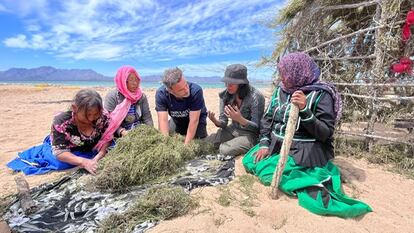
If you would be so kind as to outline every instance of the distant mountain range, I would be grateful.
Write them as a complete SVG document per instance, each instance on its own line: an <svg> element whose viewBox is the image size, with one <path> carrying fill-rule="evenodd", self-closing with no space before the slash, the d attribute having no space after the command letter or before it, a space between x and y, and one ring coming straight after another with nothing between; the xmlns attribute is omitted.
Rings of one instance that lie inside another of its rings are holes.
<svg viewBox="0 0 414 233"><path fill-rule="evenodd" d="M47 66L43 66L36 68L29 69L21 68L12 68L8 70L4 71L0 71L0 81L112 81L113 79L98 73L90 69L57 69L53 67Z"/></svg>
<svg viewBox="0 0 414 233"><path fill-rule="evenodd" d="M113 77L109 77L98 73L93 70L89 69L58 69L53 67L47 66L44 66L36 68L29 69L23 68L12 68L8 70L4 71L0 71L0 81L23 81L27 82L34 81L89 81L102 81L113 82ZM186 79L192 82L198 83L209 84L221 83L221 77L217 76L210 77L186 76ZM143 82L161 82L161 75L150 75L148 76L141 76ZM262 82L259 80L250 80L253 82Z"/></svg>

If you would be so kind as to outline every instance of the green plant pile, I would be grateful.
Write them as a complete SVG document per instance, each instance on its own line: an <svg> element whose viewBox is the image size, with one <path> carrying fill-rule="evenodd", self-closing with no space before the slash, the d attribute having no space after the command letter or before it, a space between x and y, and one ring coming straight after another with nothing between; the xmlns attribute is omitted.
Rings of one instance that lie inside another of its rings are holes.
<svg viewBox="0 0 414 233"><path fill-rule="evenodd" d="M177 136L167 137L163 135L155 128L144 125L128 132L128 135L117 140L115 148L110 151L100 162L98 170L98 174L94 179L94 185L98 190L113 191L126 191L130 187L163 180L174 174L178 173L186 161L200 156L214 153L214 149L213 145L202 141L194 140L189 145L184 145L182 136Z"/></svg>
<svg viewBox="0 0 414 233"><path fill-rule="evenodd" d="M153 188L147 191L142 198L138 199L136 203L123 214L115 214L111 215L102 222L98 232L131 232L134 230L135 226L146 221L157 221L169 219L184 215L197 206L197 202L191 197L180 187L160 187L156 188Z"/></svg>

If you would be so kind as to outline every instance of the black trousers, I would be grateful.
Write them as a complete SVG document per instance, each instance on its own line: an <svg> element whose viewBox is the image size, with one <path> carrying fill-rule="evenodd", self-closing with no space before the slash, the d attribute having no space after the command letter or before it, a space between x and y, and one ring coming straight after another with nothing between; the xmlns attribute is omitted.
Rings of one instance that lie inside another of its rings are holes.
<svg viewBox="0 0 414 233"><path fill-rule="evenodd" d="M177 133L182 135L186 135L187 133L188 128L188 124L182 125L176 125L174 121L171 118L169 121L169 132L170 134ZM198 125L194 139L202 139L206 137L207 137L207 133L206 124L198 124Z"/></svg>

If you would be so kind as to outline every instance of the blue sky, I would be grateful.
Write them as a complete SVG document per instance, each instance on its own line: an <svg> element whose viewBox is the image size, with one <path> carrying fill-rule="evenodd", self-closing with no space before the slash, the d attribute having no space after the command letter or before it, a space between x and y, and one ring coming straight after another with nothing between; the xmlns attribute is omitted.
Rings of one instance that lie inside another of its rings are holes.
<svg viewBox="0 0 414 233"><path fill-rule="evenodd" d="M285 4L285 0L206 0L200 1L140 0L135 1L115 0L64 0L0 0L0 70L6 70L12 67L30 68L47 65L62 68L92 69L105 75L112 76L121 65L128 64L134 66L141 75L161 74L164 69L177 66L183 69L186 75L211 76L221 76L227 64L240 63L248 65L250 77L268 79L274 70L270 67L256 68L255 65L261 56L269 55L277 39L273 31L263 25L276 15L279 8Z"/></svg>

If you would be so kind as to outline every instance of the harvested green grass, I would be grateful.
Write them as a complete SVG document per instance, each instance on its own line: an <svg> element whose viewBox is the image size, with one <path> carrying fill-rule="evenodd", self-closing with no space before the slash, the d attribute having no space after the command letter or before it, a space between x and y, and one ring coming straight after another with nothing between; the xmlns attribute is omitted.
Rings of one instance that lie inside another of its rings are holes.
<svg viewBox="0 0 414 233"><path fill-rule="evenodd" d="M182 136L165 137L159 131L152 127L144 125L129 132L127 136L117 140L117 145L105 157L100 163L98 170L98 174L94 180L95 187L100 190L125 191L130 187L161 180L166 178L178 172L180 168L184 165L185 161L204 155L214 153L213 145L202 141L195 140L188 145L184 145Z"/></svg>
<svg viewBox="0 0 414 233"><path fill-rule="evenodd" d="M187 214L192 209L198 206L197 202L192 198L180 187L160 187L148 190L146 194L141 198L126 212L122 214L114 214L105 219L102 223L98 232L114 232L112 233L121 232L132 232L135 226L146 221L157 221L169 219Z"/></svg>

